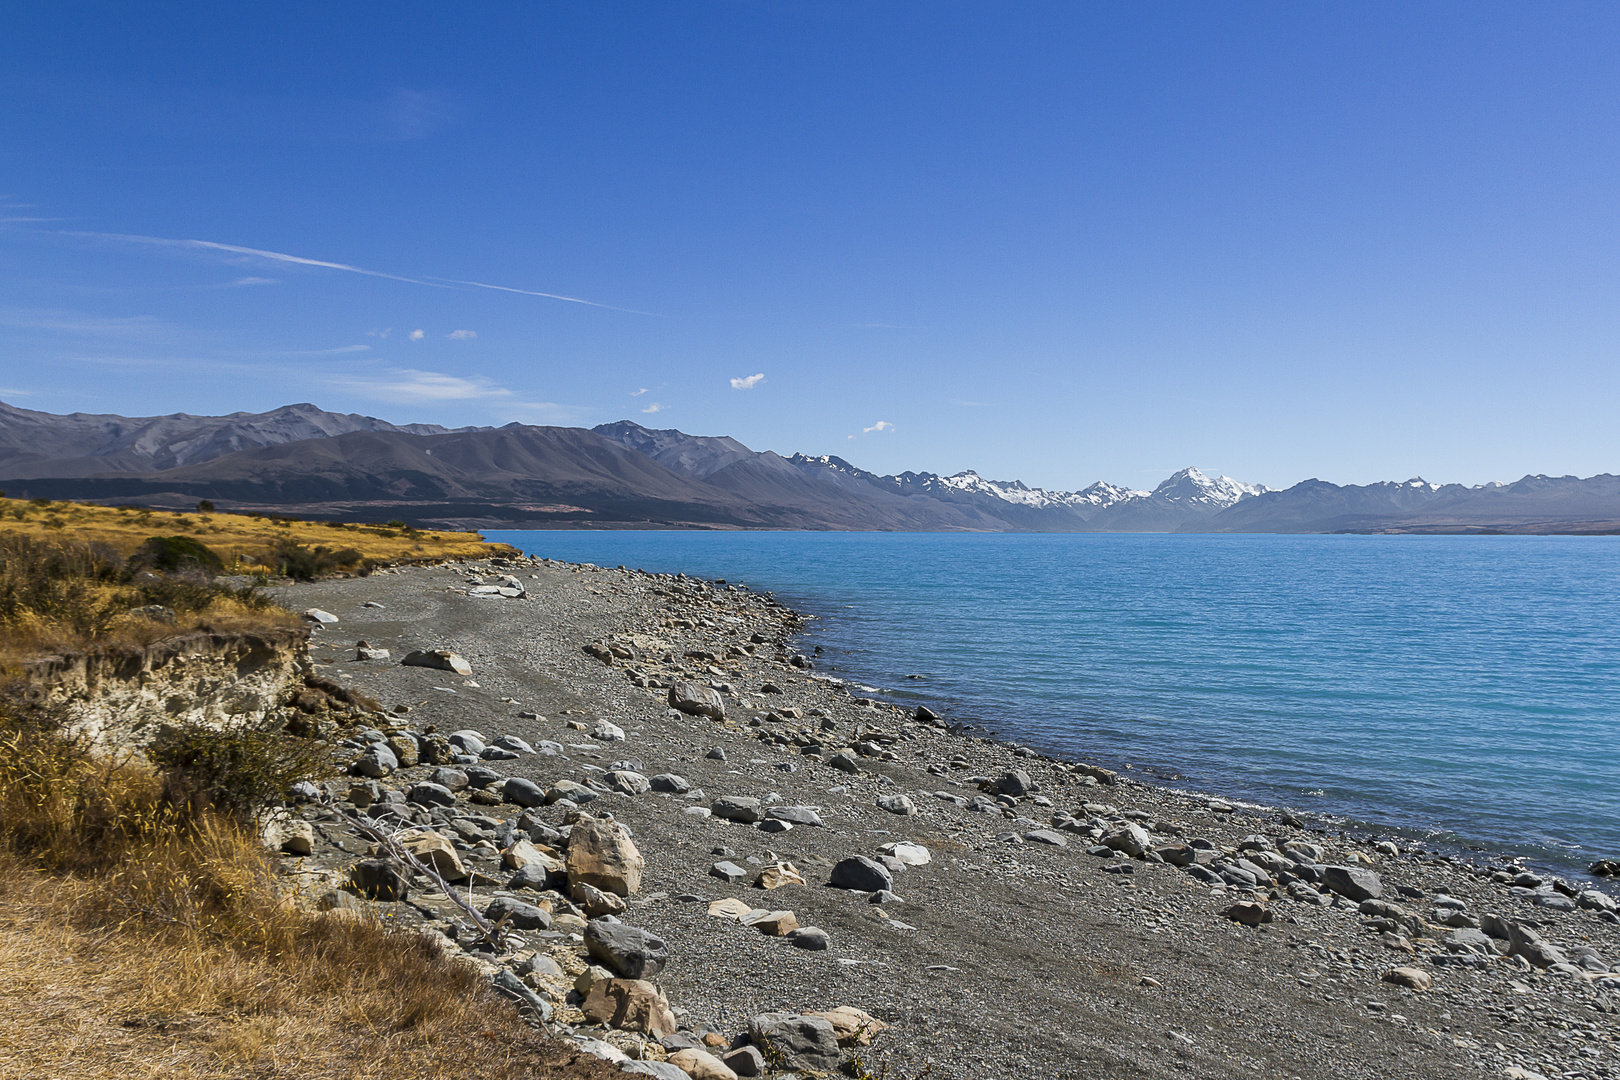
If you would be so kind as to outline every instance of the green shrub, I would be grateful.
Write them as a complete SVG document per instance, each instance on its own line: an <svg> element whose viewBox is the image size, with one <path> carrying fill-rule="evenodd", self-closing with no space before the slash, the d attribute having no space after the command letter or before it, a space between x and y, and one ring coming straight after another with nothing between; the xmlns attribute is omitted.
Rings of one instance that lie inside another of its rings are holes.
<svg viewBox="0 0 1620 1080"><path fill-rule="evenodd" d="M209 575L221 573L224 568L223 560L213 551L196 539L185 536L150 537L130 558L131 568L146 568L167 573L174 573L187 570L200 571Z"/></svg>
<svg viewBox="0 0 1620 1080"><path fill-rule="evenodd" d="M333 550L325 546L307 547L289 539L278 542L273 553L275 570L281 575L299 580L314 580L322 574L355 566L363 561L362 553L352 548Z"/></svg>
<svg viewBox="0 0 1620 1080"><path fill-rule="evenodd" d="M148 748L147 755L159 772L168 803L190 816L212 811L245 822L284 797L289 787L298 781L320 779L331 775L330 748L323 740L293 737L278 727L221 730L201 724L190 724L169 729Z"/></svg>

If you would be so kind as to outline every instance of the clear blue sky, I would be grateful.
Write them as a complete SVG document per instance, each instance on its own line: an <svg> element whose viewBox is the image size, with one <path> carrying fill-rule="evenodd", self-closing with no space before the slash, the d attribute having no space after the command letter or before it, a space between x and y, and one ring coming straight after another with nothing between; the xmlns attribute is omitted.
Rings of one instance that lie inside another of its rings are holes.
<svg viewBox="0 0 1620 1080"><path fill-rule="evenodd" d="M636 4L11 4L0 28L0 400L53 412L256 411L299 400L404 422L593 424L618 419L737 437L757 449L839 454L876 471L959 469L1068 489L1099 479L1144 486L1188 464L1279 487L1312 475L1344 483L1409 477L1473 483L1525 474L1620 471L1619 7L1575 4L660 2Z"/></svg>

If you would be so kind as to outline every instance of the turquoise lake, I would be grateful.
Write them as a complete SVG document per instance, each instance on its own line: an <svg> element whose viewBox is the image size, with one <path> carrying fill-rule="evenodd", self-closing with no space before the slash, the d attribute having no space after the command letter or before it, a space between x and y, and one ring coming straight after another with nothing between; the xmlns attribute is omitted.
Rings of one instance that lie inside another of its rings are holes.
<svg viewBox="0 0 1620 1080"><path fill-rule="evenodd" d="M1364 823L1385 834L1520 855L1566 871L1620 850L1620 538L524 531L487 534L538 556L740 581L812 616L803 647L823 646L817 668L1049 752L1132 770L1140 779Z"/></svg>

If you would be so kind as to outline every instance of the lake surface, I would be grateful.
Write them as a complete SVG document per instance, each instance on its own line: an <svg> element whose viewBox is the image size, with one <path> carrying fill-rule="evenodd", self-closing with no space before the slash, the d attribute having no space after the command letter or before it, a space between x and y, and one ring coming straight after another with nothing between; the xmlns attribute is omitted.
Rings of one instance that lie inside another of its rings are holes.
<svg viewBox="0 0 1620 1080"><path fill-rule="evenodd" d="M815 617L805 643L824 647L817 667L1046 751L1133 770L1143 779L1368 823L1387 832L1519 854L1563 871L1620 854L1620 538L623 532L488 533L537 556L741 581Z"/></svg>

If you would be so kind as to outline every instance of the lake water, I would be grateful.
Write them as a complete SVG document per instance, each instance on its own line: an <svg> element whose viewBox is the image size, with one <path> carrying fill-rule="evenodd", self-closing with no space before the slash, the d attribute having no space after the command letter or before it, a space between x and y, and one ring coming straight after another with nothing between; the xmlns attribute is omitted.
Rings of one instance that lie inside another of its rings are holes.
<svg viewBox="0 0 1620 1080"><path fill-rule="evenodd" d="M1519 854L1566 871L1620 851L1620 538L631 532L490 532L537 556L741 581L817 618L806 640L825 649L817 667L1050 752L1133 770L1143 779L1363 822L1393 834Z"/></svg>

